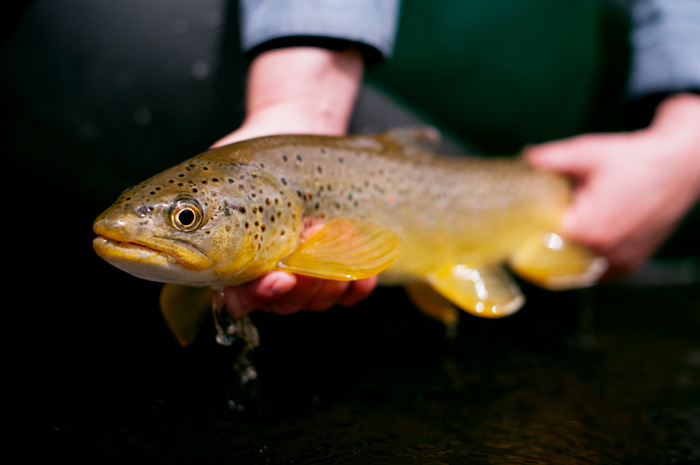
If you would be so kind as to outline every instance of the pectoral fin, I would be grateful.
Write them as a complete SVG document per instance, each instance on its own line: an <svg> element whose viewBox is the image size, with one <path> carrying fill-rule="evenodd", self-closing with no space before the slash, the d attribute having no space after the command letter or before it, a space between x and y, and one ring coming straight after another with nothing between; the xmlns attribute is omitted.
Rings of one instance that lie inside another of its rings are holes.
<svg viewBox="0 0 700 465"><path fill-rule="evenodd" d="M510 266L517 274L539 286L553 290L570 289L590 286L596 282L607 269L607 261L584 247L568 242L557 234L550 232L543 232L533 235L528 238L522 247L513 254L510 259Z"/></svg>
<svg viewBox="0 0 700 465"><path fill-rule="evenodd" d="M377 274L385 269L399 256L399 236L389 228L367 220L344 218L334 218L325 223L315 234L302 243L300 247L277 264L280 269L300 274L336 280L352 280L366 278Z"/></svg>
<svg viewBox="0 0 700 465"><path fill-rule="evenodd" d="M505 270L498 266L490 266L474 268L461 264L449 266L429 275L427 279L431 286L443 296L463 310L478 316L494 318L510 315L519 309L523 304L525 299L517 285L510 277Z"/></svg>
<svg viewBox="0 0 700 465"><path fill-rule="evenodd" d="M212 292L210 288L202 287L194 287L168 283L163 286L160 296L160 307L168 326L180 344L186 346L191 344L207 318L211 314L212 302Z"/></svg>

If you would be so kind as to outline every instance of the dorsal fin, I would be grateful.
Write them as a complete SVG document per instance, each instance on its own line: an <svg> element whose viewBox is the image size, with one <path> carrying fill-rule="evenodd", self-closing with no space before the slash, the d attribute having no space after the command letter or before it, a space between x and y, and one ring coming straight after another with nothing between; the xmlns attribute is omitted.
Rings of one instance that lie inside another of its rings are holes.
<svg viewBox="0 0 700 465"><path fill-rule="evenodd" d="M406 155L418 153L432 153L437 152L442 141L440 133L436 128L429 126L419 126L415 127L408 127L392 129L385 132L380 135L384 142L394 145L398 151Z"/></svg>

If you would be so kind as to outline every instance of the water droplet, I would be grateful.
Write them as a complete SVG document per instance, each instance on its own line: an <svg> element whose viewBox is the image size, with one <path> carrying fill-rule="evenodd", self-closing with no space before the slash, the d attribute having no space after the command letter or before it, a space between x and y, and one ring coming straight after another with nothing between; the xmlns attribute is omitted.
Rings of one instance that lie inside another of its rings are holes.
<svg viewBox="0 0 700 465"><path fill-rule="evenodd" d="M139 108L134 112L133 117L135 124L140 127L146 127L151 123L152 117L150 110L146 108Z"/></svg>
<svg viewBox="0 0 700 465"><path fill-rule="evenodd" d="M175 36L180 37L184 36L189 32L190 28L190 21L186 18L180 18L173 21L172 26Z"/></svg>
<svg viewBox="0 0 700 465"><path fill-rule="evenodd" d="M191 75L194 80L198 81L202 81L208 78L211 72L210 67L208 63L203 61L197 61L192 65L191 70Z"/></svg>
<svg viewBox="0 0 700 465"><path fill-rule="evenodd" d="M213 30L219 29L223 24L223 17L219 11L212 11L207 13L205 19L207 25Z"/></svg>

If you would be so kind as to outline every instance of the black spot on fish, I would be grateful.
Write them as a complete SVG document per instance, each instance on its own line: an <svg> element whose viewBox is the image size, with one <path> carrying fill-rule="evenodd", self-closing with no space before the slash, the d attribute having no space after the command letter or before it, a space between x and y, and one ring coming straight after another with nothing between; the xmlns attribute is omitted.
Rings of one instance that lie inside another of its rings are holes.
<svg viewBox="0 0 700 465"><path fill-rule="evenodd" d="M320 165L319 164L316 168L316 169L318 173L322 173L322 169Z"/></svg>
<svg viewBox="0 0 700 465"><path fill-rule="evenodd" d="M280 179L280 180L283 185L287 185L287 182L285 178L283 177L281 178Z"/></svg>
<svg viewBox="0 0 700 465"><path fill-rule="evenodd" d="M206 171L209 169L207 166L203 166L202 168L205 172Z"/></svg>
<svg viewBox="0 0 700 465"><path fill-rule="evenodd" d="M258 207L260 213L263 213L264 211L263 207L261 206Z"/></svg>
<svg viewBox="0 0 700 465"><path fill-rule="evenodd" d="M343 157L339 157L338 159L338 163L342 164L344 163L344 159Z"/></svg>
<svg viewBox="0 0 700 465"><path fill-rule="evenodd" d="M194 193L198 193L198 189L197 188L193 188L192 191Z"/></svg>
<svg viewBox="0 0 700 465"><path fill-rule="evenodd" d="M282 155L282 159L285 163L286 161L287 163L288 159L286 155Z"/></svg>
<svg viewBox="0 0 700 465"><path fill-rule="evenodd" d="M320 148L320 152L323 154L327 153L326 152L325 148Z"/></svg>
<svg viewBox="0 0 700 465"><path fill-rule="evenodd" d="M217 178L212 178L211 181L214 182L219 182L219 179Z"/></svg>
<svg viewBox="0 0 700 465"><path fill-rule="evenodd" d="M232 184L233 183L236 181L232 180L234 179L228 178L228 183Z"/></svg>
<svg viewBox="0 0 700 465"><path fill-rule="evenodd" d="M247 230L249 227L249 223L247 222L245 222L244 226Z"/></svg>
<svg viewBox="0 0 700 465"><path fill-rule="evenodd" d="M299 162L302 162L302 158L301 155L297 154L296 156L296 160Z"/></svg>

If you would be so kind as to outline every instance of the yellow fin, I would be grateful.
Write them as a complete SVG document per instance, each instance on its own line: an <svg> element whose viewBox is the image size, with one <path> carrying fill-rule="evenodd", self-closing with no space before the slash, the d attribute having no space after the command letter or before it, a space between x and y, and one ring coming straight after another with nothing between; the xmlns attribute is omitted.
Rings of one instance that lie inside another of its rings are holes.
<svg viewBox="0 0 700 465"><path fill-rule="evenodd" d="M406 285L406 290L412 302L426 315L442 322L446 328L446 333L449 338L455 338L459 315L459 310L451 303L426 283L421 282L417 282Z"/></svg>
<svg viewBox="0 0 700 465"><path fill-rule="evenodd" d="M432 273L426 278L432 287L450 301L462 309L477 316L492 318L507 316L519 310L525 300L518 286L500 266L490 266L474 268L461 264L446 267L436 273Z"/></svg>
<svg viewBox="0 0 700 465"><path fill-rule="evenodd" d="M540 232L529 237L521 248L510 257L510 265L513 270L525 279L545 288L553 290L569 289L585 287L595 284L607 268L607 261L586 248L566 241L560 235L550 232Z"/></svg>
<svg viewBox="0 0 700 465"><path fill-rule="evenodd" d="M194 287L168 283L163 286L160 296L160 306L164 317L171 331L182 346L186 346L192 343L211 311L213 298L211 289L206 287Z"/></svg>
<svg viewBox="0 0 700 465"><path fill-rule="evenodd" d="M384 270L398 257L400 243L398 235L387 227L365 220L340 217L329 220L312 236L305 241L291 254L278 262L278 268L300 274L336 280L352 280L370 277Z"/></svg>

